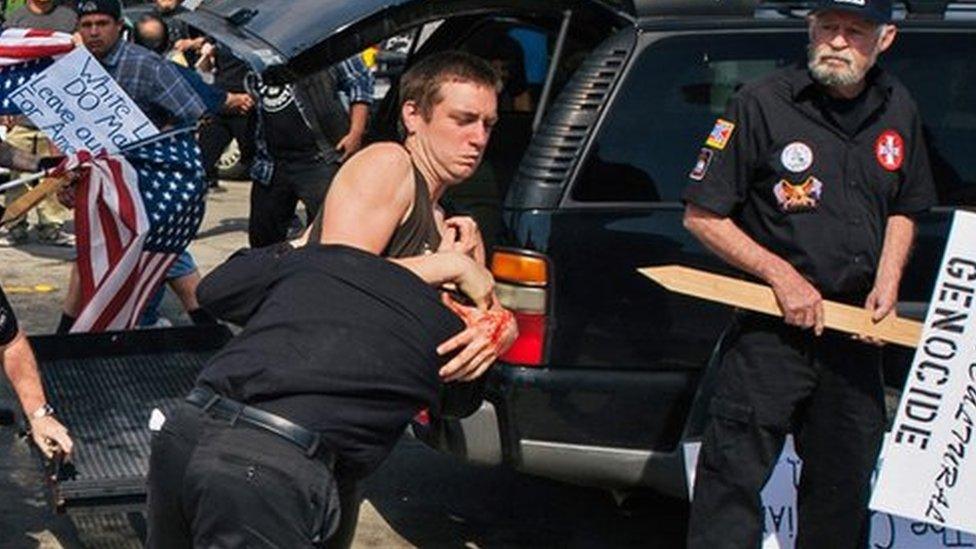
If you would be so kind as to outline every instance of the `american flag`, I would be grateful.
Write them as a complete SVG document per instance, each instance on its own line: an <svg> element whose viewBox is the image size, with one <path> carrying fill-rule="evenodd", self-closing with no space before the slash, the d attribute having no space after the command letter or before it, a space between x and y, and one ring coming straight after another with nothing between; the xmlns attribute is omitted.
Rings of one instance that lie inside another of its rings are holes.
<svg viewBox="0 0 976 549"><path fill-rule="evenodd" d="M0 114L15 114L20 112L9 99L9 95L37 73L42 71L52 64L56 59L72 50L74 45L70 34L47 30L31 29L5 29L0 35Z"/></svg>
<svg viewBox="0 0 976 549"><path fill-rule="evenodd" d="M76 187L75 216L79 272L81 276L82 309L71 331L82 332L130 329L135 326L146 303L162 282L169 267L195 236L203 217L206 186L203 180L203 166L192 129L182 129L163 133L126 147L122 152L113 154L82 151L69 157L57 168L56 173L81 167L81 178Z"/></svg>

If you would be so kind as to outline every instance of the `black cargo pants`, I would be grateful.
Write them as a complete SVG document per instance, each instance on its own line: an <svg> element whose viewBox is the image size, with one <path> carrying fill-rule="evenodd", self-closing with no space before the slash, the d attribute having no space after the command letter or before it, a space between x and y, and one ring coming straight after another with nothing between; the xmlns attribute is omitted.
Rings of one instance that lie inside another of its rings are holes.
<svg viewBox="0 0 976 549"><path fill-rule="evenodd" d="M721 366L698 461L688 536L689 549L754 548L761 546L763 523L760 493L772 471L788 432L794 435L796 449L803 462L798 493L798 523L797 548L864 548L867 540L870 479L879 451L885 425L884 400L880 349L831 331L818 338L809 331L786 326L781 319L745 313L736 317L731 343Z"/></svg>
<svg viewBox="0 0 976 549"><path fill-rule="evenodd" d="M330 160L315 157L306 159L276 159L273 176L269 184L252 183L250 198L250 214L248 232L249 243L252 248L258 248L285 241L299 200L304 205L309 225L322 206L329 187L340 165Z"/></svg>
<svg viewBox="0 0 976 549"><path fill-rule="evenodd" d="M201 409L182 403L167 419L161 430L153 435L148 483L148 548L197 548L273 547L288 548L334 546L334 539L325 540L334 531L336 538L351 527L340 525L340 490L331 470L323 460L307 456L296 446L271 432L213 417ZM349 512L353 532L357 512Z"/></svg>

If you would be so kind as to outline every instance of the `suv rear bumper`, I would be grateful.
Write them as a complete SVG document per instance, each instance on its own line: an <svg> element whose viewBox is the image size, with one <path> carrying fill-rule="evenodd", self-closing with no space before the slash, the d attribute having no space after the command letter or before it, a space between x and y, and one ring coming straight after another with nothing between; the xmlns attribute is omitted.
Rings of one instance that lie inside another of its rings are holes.
<svg viewBox="0 0 976 549"><path fill-rule="evenodd" d="M434 448L454 455L470 463L482 465L507 465L518 471L580 485L616 490L624 490L648 488L673 497L687 499L686 477L680 445L673 451L627 448L604 445L572 443L526 436L520 432L522 418L516 417L516 401L526 386L534 386L520 381L537 379L541 371L499 364L487 383L486 398L475 413L461 420L435 420L429 425L412 425L415 436ZM549 370L546 374L555 374L556 370Z"/></svg>

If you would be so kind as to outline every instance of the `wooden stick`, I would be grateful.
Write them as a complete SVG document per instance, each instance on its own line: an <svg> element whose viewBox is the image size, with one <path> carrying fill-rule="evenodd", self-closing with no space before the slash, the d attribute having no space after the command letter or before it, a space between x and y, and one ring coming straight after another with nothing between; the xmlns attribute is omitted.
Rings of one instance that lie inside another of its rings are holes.
<svg viewBox="0 0 976 549"><path fill-rule="evenodd" d="M0 225L4 225L20 218L44 199L48 195L56 192L68 182L67 178L54 177L56 178L43 178L40 183L6 207L0 220Z"/></svg>
<svg viewBox="0 0 976 549"><path fill-rule="evenodd" d="M637 271L671 291L758 312L781 317L781 312L772 289L767 286L701 270L677 265L641 268ZM871 319L871 315L866 309L832 301L824 300L825 327L857 335L863 335L912 348L916 347L921 337L922 326L920 322L897 317L892 313L876 324Z"/></svg>

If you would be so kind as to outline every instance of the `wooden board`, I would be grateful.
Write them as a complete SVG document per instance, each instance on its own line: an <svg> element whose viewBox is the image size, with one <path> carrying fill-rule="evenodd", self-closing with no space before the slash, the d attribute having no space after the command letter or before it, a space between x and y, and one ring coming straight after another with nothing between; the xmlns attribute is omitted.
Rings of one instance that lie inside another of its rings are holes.
<svg viewBox="0 0 976 549"><path fill-rule="evenodd" d="M767 286L693 268L676 265L642 268L637 271L671 291L775 316L783 316L772 289ZM878 323L874 323L869 312L862 308L836 302L824 300L824 319L825 327L852 334L869 336L888 342L914 348L921 338L922 326L920 322L902 318L891 314Z"/></svg>
<svg viewBox="0 0 976 549"><path fill-rule="evenodd" d="M12 221L17 220L42 201L47 196L58 191L61 187L67 183L67 178L43 178L40 183L6 207L0 220L0 225L4 225Z"/></svg>

